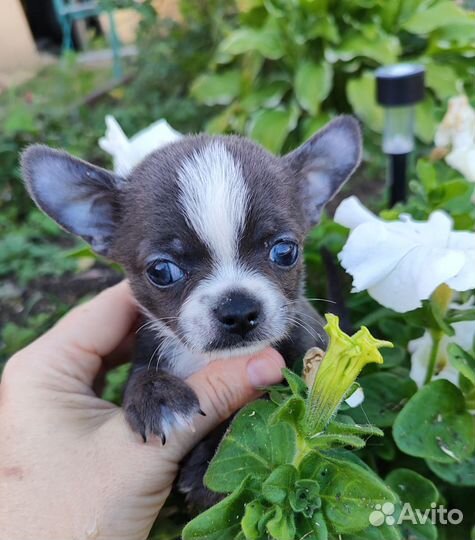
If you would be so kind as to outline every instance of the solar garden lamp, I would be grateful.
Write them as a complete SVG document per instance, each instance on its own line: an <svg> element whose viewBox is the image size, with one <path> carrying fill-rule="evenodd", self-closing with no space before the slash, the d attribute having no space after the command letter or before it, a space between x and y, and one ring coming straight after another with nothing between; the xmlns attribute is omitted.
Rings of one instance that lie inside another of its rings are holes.
<svg viewBox="0 0 475 540"><path fill-rule="evenodd" d="M377 101L384 109L383 152L389 157L388 164L388 169L390 196L390 205L392 206L398 202L405 201L407 196L407 177L408 159L414 148L414 126L415 106L424 99L425 88L424 79L425 70L423 66L415 64L403 63L381 67L375 72L376 78Z"/></svg>

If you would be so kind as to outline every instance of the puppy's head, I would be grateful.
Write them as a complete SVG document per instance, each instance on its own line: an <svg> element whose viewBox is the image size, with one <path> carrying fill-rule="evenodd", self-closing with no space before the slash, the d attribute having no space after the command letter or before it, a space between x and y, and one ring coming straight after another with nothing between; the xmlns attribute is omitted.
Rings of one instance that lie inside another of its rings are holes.
<svg viewBox="0 0 475 540"><path fill-rule="evenodd" d="M295 302L303 290L303 241L308 230L317 223L323 207L337 192L360 163L361 139L357 122L350 117L339 117L298 149L283 157L276 157L249 140L233 136L214 137L203 135L186 137L153 152L126 179L60 152L43 146L32 146L23 154L22 165L27 187L38 206L65 228L89 242L96 251L115 260L124 266L137 299L161 333L192 351L210 355L239 354L279 341L285 334L293 318Z"/></svg>

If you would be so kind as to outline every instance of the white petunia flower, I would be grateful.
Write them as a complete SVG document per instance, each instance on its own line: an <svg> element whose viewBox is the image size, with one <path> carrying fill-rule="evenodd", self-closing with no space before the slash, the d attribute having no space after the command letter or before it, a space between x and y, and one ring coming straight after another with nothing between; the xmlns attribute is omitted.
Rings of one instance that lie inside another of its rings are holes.
<svg viewBox="0 0 475 540"><path fill-rule="evenodd" d="M449 344L455 343L465 350L471 350L473 341L475 334L475 321L461 321L463 322L453 323L452 326L455 332L454 336L443 336L440 342L437 354L435 372L432 379L446 379L458 386L459 380L459 371L449 363L447 349ZM427 372L433 342L430 334L427 330L422 337L409 342L408 349L411 355L411 367L410 376L420 388L424 383ZM450 306L460 308L462 306Z"/></svg>
<svg viewBox="0 0 475 540"><path fill-rule="evenodd" d="M457 96L450 99L447 112L437 130L434 141L437 147L451 150L445 157L447 164L459 172L470 181L475 182L475 111L471 106L466 96Z"/></svg>
<svg viewBox="0 0 475 540"><path fill-rule="evenodd" d="M359 406L364 402L365 396L363 388L359 387L347 398L345 399L345 403L351 408L355 408Z"/></svg>
<svg viewBox="0 0 475 540"><path fill-rule="evenodd" d="M113 116L107 115L105 119L106 125L106 135L99 140L99 146L113 157L114 171L120 175L125 176L139 163L148 155L155 150L171 142L178 140L182 135L171 127L164 119L160 119L136 134L130 139L128 139L119 124Z"/></svg>
<svg viewBox="0 0 475 540"><path fill-rule="evenodd" d="M344 200L337 209L334 218L336 222L352 230L348 239L340 254L339 259L344 269L353 276L353 292L367 290L370 295L382 305L398 312L406 312L420 307L423 300L428 299L437 287L444 283L456 291L463 291L475 288L475 233L452 231L452 219L444 211L436 211L431 214L427 222L414 221L410 216L404 215L397 221L383 221L365 208L355 196Z"/></svg>

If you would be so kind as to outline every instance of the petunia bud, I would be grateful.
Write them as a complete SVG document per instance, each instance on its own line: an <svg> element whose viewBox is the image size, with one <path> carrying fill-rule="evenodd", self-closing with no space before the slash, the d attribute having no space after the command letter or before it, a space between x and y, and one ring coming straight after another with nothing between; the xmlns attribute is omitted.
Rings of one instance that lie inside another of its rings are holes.
<svg viewBox="0 0 475 540"><path fill-rule="evenodd" d="M335 315L326 314L327 323L325 327L330 339L329 347L319 368L312 387L309 393L304 421L306 433L311 436L324 430L327 425L336 413L341 402L365 365L372 363L382 363L383 359L378 349L382 347L393 347L391 342L375 339L366 327L362 327L358 332L351 337L344 333L339 327L339 319Z"/></svg>

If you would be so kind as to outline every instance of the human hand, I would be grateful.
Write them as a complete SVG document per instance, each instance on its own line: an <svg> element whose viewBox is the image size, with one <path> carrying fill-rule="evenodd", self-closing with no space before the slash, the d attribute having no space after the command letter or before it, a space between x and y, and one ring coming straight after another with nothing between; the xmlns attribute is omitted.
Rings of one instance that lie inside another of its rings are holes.
<svg viewBox="0 0 475 540"><path fill-rule="evenodd" d="M144 444L139 436L131 431L120 408L97 397L93 391L93 383L103 367L118 356L126 357L133 335L137 310L127 282L123 282L73 310L52 329L32 344L12 357L6 365L0 385L0 529L3 538L10 540L55 540L78 539L144 540L169 493L181 459L204 435L246 403L260 395L259 387L278 382L281 378L282 358L275 350L268 349L254 356L214 362L189 378L187 382L194 389L207 416L198 416L194 422L196 432L173 432L164 447L157 439Z"/></svg>

